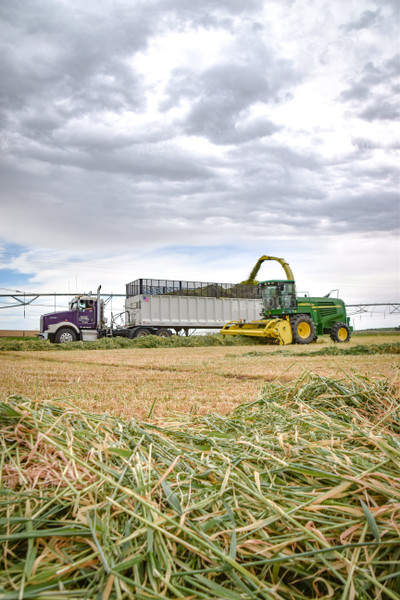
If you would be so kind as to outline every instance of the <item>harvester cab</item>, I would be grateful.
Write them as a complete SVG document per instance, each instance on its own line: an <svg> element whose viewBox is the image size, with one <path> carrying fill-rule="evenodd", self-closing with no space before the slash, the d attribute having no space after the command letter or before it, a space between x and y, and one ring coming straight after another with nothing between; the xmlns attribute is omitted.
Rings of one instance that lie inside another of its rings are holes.
<svg viewBox="0 0 400 600"><path fill-rule="evenodd" d="M327 297L321 298L297 298L293 273L287 262L281 258L263 255L257 262L250 274L249 278L241 283L259 285L263 305L262 320L248 322L242 321L231 321L225 324L221 331L222 335L241 335L264 338L280 345L294 343L307 344L316 340L317 336L328 333L335 342L345 342L350 339L351 329L346 313L345 306L342 300ZM257 282L255 278L263 262L268 260L274 260L281 264L285 272L287 279L283 280L270 280Z"/></svg>
<svg viewBox="0 0 400 600"><path fill-rule="evenodd" d="M297 306L295 286L295 282L286 280L270 280L268 281L260 282L258 285L261 291L261 296L264 308L264 316L270 316L281 315L283 311L287 314L294 314L296 310Z"/></svg>

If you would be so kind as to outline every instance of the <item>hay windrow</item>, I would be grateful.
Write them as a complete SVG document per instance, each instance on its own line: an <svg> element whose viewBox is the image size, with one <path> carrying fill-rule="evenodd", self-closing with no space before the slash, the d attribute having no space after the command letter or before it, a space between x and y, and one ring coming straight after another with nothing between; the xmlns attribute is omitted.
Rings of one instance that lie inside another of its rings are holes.
<svg viewBox="0 0 400 600"><path fill-rule="evenodd" d="M53 344L49 340L27 339L22 340L14 339L0 339L0 352L15 352L38 351L53 352L130 349L172 348L189 347L187 348L222 346L240 346L273 347L273 351L284 356L350 356L382 354L400 354L400 342L396 341L392 342L382 343L347 345L340 344L328 345L324 347L314 344L307 346L285 346L281 347L268 342L263 338L254 338L243 336L223 336L219 334L181 336L173 335L167 339L154 335L131 339L123 337L105 338L89 342L78 341L65 344ZM245 356L263 356L263 351L254 350L245 354ZM320 339L322 344L332 344L326 336Z"/></svg>
<svg viewBox="0 0 400 600"><path fill-rule="evenodd" d="M22 340L5 339L0 339L0 351L6 352L9 351L69 351L84 350L88 351L95 350L165 348L223 346L256 345L260 345L260 339L238 336L227 338L219 334L203 335L181 336L173 335L168 338L163 338L155 335L151 335L144 337L131 339L124 337L107 337L99 339L95 341L82 341L72 342L65 344L56 344L52 343L48 340L28 339Z"/></svg>
<svg viewBox="0 0 400 600"><path fill-rule="evenodd" d="M278 348L278 352L284 356L294 356L298 357L305 356L356 356L371 355L394 354L400 354L400 342L392 343L355 345L348 347L340 345L333 345L321 348L315 348L312 346L300 349L297 345L297 350L293 351L293 347ZM247 352L241 355L249 358L256 357L265 356L265 352L261 351L253 350Z"/></svg>
<svg viewBox="0 0 400 600"><path fill-rule="evenodd" d="M400 404L388 381L373 382L359 376L341 380L306 374L291 385L269 384L257 401L242 405L226 416L170 415L168 422L142 422L86 413L65 402L33 402L15 395L0 405L1 452L0 598L91 598L113 599L144 598L267 599L346 598L400 598Z"/></svg>

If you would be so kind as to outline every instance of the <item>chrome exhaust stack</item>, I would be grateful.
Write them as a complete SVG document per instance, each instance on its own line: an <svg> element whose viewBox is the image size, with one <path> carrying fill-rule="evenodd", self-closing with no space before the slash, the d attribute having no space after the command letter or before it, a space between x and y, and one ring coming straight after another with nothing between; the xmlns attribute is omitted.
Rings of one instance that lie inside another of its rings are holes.
<svg viewBox="0 0 400 600"><path fill-rule="evenodd" d="M99 285L97 289L97 329L100 330L101 326L101 306L100 295L101 285Z"/></svg>

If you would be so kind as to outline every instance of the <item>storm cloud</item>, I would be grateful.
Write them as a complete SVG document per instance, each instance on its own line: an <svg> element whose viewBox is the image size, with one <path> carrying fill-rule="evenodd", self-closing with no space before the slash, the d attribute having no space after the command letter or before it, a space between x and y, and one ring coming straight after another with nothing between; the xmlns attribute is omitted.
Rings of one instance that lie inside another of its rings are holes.
<svg viewBox="0 0 400 600"><path fill-rule="evenodd" d="M0 241L6 256L8 246L18 243L24 256L44 252L87 253L88 260L97 253L155 253L173 247L209 249L229 246L231 253L268 251L267 245L282 246L281 254L307 244L311 236L326 240L399 235L397 144L392 124L399 119L399 55L397 51L398 28L393 17L394 4L367 2L361 8L356 0L343 4L302 3L227 0L197 4L187 0L102 0L98 2L23 0L17 3L6 0L0 6L1 31L0 42L0 165L1 197Z"/></svg>
<svg viewBox="0 0 400 600"><path fill-rule="evenodd" d="M357 116L368 121L375 121L380 120L395 121L399 119L400 115L399 91L400 75L400 53L396 53L389 59L378 65L369 60L364 66L359 77L353 82L349 88L342 91L339 97L340 100L351 103L354 111Z"/></svg>

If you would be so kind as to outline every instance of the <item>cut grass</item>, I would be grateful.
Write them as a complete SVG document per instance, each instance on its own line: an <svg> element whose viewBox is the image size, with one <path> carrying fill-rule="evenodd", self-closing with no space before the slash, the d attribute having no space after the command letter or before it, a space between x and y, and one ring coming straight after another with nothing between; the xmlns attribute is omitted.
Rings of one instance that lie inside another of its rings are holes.
<svg viewBox="0 0 400 600"><path fill-rule="evenodd" d="M304 350L299 349L279 349L282 355L287 356L342 356L349 356L377 354L400 354L400 342L395 343L375 344L366 345L368 344L353 345L349 347L336 345L315 349L312 348ZM253 357L265 356L265 352L259 351L249 351L242 356Z"/></svg>
<svg viewBox="0 0 400 600"><path fill-rule="evenodd" d="M33 398L68 397L85 410L104 412L127 418L146 418L153 404L153 413L157 418L167 415L172 411L205 413L214 411L225 413L258 394L266 382L277 380L284 382L292 381L308 368L320 375L334 377L340 374L358 372L368 377L389 378L397 385L399 381L399 363L397 354L350 354L318 355L319 350L339 347L331 343L284 347L269 346L247 347L239 346L229 347L221 346L186 348L127 349L65 352L5 352L0 355L0 399L4 399L13 392ZM343 347L346 351L359 345L352 341Z"/></svg>
<svg viewBox="0 0 400 600"><path fill-rule="evenodd" d="M1 554L0 600L24 598L64 598L141 599L158 598L295 600L325 598L399 599L400 589L400 423L399 400L388 381L372 381L358 374L339 379L305 373L290 384L268 383L258 400L240 406L228 415L171 415L163 424L92 414L63 401L31 401L16 395L0 405L2 493L0 523Z"/></svg>
<svg viewBox="0 0 400 600"><path fill-rule="evenodd" d="M164 338L153 335L139 338L131 339L123 337L104 338L94 341L90 341L84 342L80 341L61 344L56 344L52 343L48 340L20 340L0 339L0 351L51 351L102 350L143 348L165 348L188 347L227 346L252 345L260 345L260 340L243 336L225 337L216 333L215 335L193 336L178 336L174 335L168 338Z"/></svg>
<svg viewBox="0 0 400 600"><path fill-rule="evenodd" d="M53 344L48 340L0 338L0 352L19 351L47 351L60 352L83 350L87 351L98 350L169 348L189 347L187 348L222 346L241 346L245 345L256 346L273 349L274 351L289 352L293 349L296 353L300 347L307 353L322 345L329 345L326 354L357 353L354 349L356 341L363 345L370 344L372 336L376 340L386 342L380 344L383 352L398 353L400 334L393 331L378 335L371 335L354 334L350 344L352 348L350 352L346 344L334 344L327 335L321 337L317 343L306 347L302 346L278 346L273 343L267 343L266 339L241 336L223 336L219 334L184 336L173 335L168 338L162 338L158 336L152 335L141 338L130 339L124 337L102 338L98 340L84 342L80 341L63 344ZM389 336L391 341L387 342Z"/></svg>

